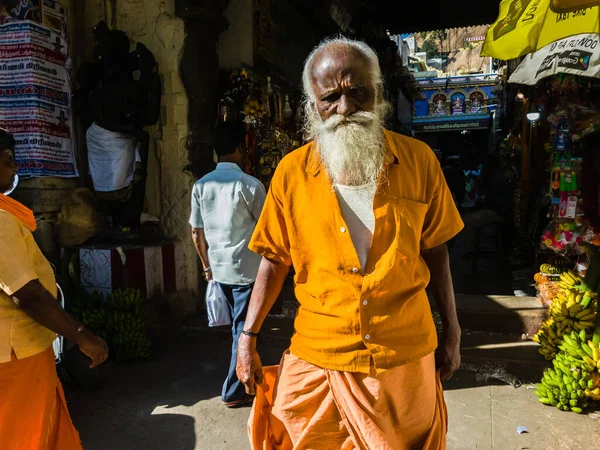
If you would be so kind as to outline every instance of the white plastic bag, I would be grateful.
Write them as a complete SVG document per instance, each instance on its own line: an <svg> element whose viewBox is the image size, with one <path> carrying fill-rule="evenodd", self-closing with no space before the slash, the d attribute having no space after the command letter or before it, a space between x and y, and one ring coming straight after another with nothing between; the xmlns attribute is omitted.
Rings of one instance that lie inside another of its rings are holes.
<svg viewBox="0 0 600 450"><path fill-rule="evenodd" d="M210 280L206 292L206 303L209 327L213 327L229 325L232 323L230 308L224 293L219 284L219 283L214 280Z"/></svg>

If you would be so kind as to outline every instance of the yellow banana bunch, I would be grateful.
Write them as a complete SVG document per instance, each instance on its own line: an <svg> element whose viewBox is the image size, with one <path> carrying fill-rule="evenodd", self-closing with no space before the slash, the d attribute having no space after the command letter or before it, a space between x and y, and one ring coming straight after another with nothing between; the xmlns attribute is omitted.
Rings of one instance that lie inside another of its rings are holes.
<svg viewBox="0 0 600 450"><path fill-rule="evenodd" d="M592 390L586 389L584 392L586 396L591 398L595 400L600 400L600 387L598 387Z"/></svg>
<svg viewBox="0 0 600 450"><path fill-rule="evenodd" d="M564 332L574 331L578 332L584 329L593 328L595 324L596 310L597 294L588 290L581 292L575 287L568 290L562 290L554 300L550 309L550 314L554 321L559 324L557 334L561 337Z"/></svg>
<svg viewBox="0 0 600 450"><path fill-rule="evenodd" d="M561 268L551 264L545 263L540 266L540 272L545 274L556 275L560 275L563 271Z"/></svg>
<svg viewBox="0 0 600 450"><path fill-rule="evenodd" d="M595 400L600 400L600 374L597 372L593 372L590 376L592 380L592 388L585 389L584 392L586 396L591 398Z"/></svg>
<svg viewBox="0 0 600 450"><path fill-rule="evenodd" d="M600 373L600 347L600 346L596 345L591 339L586 343L582 343L581 347L584 350ZM600 374L598 376L598 384L600 387Z"/></svg>
<svg viewBox="0 0 600 450"><path fill-rule="evenodd" d="M582 284L583 280L580 276L576 274L571 270L562 273L560 276L559 286L565 290L569 290L574 287L578 286Z"/></svg>
<svg viewBox="0 0 600 450"><path fill-rule="evenodd" d="M569 271L561 274L561 282L565 286L554 299L549 311L549 318L542 325L539 332L533 337L534 341L540 344L539 352L549 361L556 356L564 335L573 332L587 331L595 326L597 294L586 289L582 292L579 288L584 286L580 277Z"/></svg>
<svg viewBox="0 0 600 450"><path fill-rule="evenodd" d="M552 360L556 355L558 351L558 346L562 343L562 339L558 335L558 331L557 324L552 317L551 317L544 321L541 328L536 335L534 335L532 339L540 345L538 352L544 356L546 360Z"/></svg>

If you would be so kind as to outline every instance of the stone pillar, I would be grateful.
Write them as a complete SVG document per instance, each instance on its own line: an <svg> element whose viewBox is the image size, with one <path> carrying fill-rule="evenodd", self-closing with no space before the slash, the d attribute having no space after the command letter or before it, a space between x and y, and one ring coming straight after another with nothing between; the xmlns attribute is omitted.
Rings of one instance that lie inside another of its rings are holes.
<svg viewBox="0 0 600 450"><path fill-rule="evenodd" d="M211 140L216 114L218 90L219 59L217 51L218 35L227 28L229 24L222 12L228 7L229 0L175 0L176 15L184 20L186 36L180 67L181 76L189 101L189 110L188 117L189 135L186 142L189 163L187 168L196 180L214 168Z"/></svg>

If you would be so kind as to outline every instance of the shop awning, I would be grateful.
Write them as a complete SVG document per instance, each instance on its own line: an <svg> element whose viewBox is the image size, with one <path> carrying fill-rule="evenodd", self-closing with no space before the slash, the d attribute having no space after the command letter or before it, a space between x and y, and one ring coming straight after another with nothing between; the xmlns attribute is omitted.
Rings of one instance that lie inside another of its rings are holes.
<svg viewBox="0 0 600 450"><path fill-rule="evenodd" d="M425 118L419 117L413 117L412 124L412 129L417 133L425 133L451 131L475 130L480 129L486 129L490 127L490 114L464 114L464 115L440 117L429 117Z"/></svg>
<svg viewBox="0 0 600 450"><path fill-rule="evenodd" d="M594 78L600 78L600 34L578 34L552 43L524 58L509 79L509 83L514 83L530 85L535 85L539 80L552 75L563 73Z"/></svg>

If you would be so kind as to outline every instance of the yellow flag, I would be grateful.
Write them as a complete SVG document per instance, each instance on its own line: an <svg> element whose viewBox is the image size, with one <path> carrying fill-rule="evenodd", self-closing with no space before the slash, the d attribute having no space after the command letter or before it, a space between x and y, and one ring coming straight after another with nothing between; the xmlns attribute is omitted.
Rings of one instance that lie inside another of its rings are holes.
<svg viewBox="0 0 600 450"><path fill-rule="evenodd" d="M552 42L574 35L584 33L599 33L599 15L600 7L590 7L566 13L555 13L550 8L550 0L503 0L500 5L500 11L498 19L488 30L481 54L504 60L516 58L534 52Z"/></svg>
<svg viewBox="0 0 600 450"><path fill-rule="evenodd" d="M599 22L600 7L595 7L590 7L566 13L556 13L550 10L547 13L537 44L536 50L541 48L555 41L574 35L586 33L600 33Z"/></svg>
<svg viewBox="0 0 600 450"><path fill-rule="evenodd" d="M515 58L535 51L538 37L541 31L546 13L549 9L549 0L503 0L500 5L500 11L498 19L488 30L480 56L491 56L498 59L506 60Z"/></svg>

